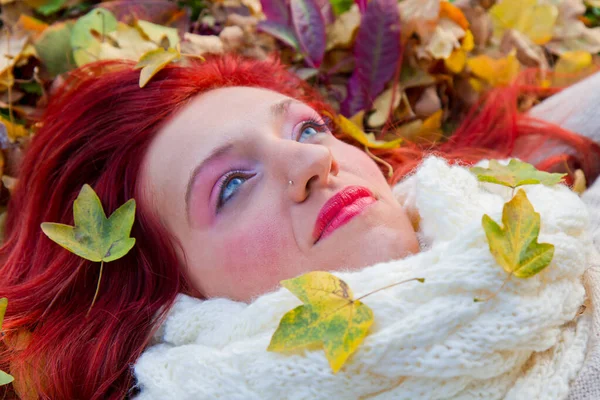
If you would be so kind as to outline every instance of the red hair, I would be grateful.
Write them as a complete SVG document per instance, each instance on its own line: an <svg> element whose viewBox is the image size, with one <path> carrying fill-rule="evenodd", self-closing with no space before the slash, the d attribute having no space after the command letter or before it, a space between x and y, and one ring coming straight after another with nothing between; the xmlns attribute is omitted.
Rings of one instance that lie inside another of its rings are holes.
<svg viewBox="0 0 600 400"><path fill-rule="evenodd" d="M178 293L192 290L179 268L175 248L178 244L157 217L139 201L131 236L136 238L136 246L124 257L105 265L99 295L87 319L86 313L92 301L98 276L99 265L76 256L48 239L39 228L42 222L73 224L72 205L84 183L90 184L99 196L107 216L130 198L140 198L138 174L146 149L164 122L195 96L214 88L229 86L252 86L270 89L304 102L318 111L334 112L309 85L288 71L278 60L258 61L229 55L208 57L205 62L184 66L170 65L158 73L144 89L138 87L139 71L132 70L133 62L105 61L85 66L73 72L52 100L26 153L8 208L4 243L0 250L0 297L7 297L9 301L4 323L5 339L0 345L0 368L15 375L14 389L8 388L10 396L34 394L44 399L121 399L134 385L130 368L147 345ZM426 152L435 151L450 159L474 162L486 156L507 157L517 136L530 133L533 126L530 120L516 114L515 93L498 92L515 99L492 98L467 118L449 143L424 149L411 143L400 149L378 153L395 166L394 182L416 166ZM596 148L573 134L547 124L535 131L562 138L575 147L584 142L582 166L587 169L586 159ZM500 111L494 107L504 99L506 103Z"/></svg>

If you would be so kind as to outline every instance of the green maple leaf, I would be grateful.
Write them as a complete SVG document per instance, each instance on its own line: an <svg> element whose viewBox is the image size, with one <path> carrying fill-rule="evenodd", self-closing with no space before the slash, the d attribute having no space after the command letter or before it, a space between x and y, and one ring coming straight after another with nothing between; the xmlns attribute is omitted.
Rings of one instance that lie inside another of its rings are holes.
<svg viewBox="0 0 600 400"><path fill-rule="evenodd" d="M490 160L489 168L473 167L469 170L476 175L479 181L490 182L514 188L524 185L531 184L542 184L550 186L559 183L568 174L550 173L537 170L533 165L519 161L515 159L511 159L508 165L501 165L497 160Z"/></svg>
<svg viewBox="0 0 600 400"><path fill-rule="evenodd" d="M527 197L525 192L521 188L511 200L504 205L502 216L504 227L500 227L494 220L487 215L483 216L482 223L489 245L490 250L496 260L507 272L520 278L528 278L537 274L549 265L554 255L554 245L546 243L537 243L540 227L540 214L536 212Z"/></svg>
<svg viewBox="0 0 600 400"><path fill-rule="evenodd" d="M85 183L73 205L74 226L59 223L43 222L41 226L43 232L53 241L75 254L90 261L101 262L98 285L92 306L98 292L102 271L103 263L113 261L122 257L128 253L135 244L135 238L129 237L134 221L136 203L134 199L129 200L114 211L110 217L106 218L101 202L94 190L89 185Z"/></svg>
<svg viewBox="0 0 600 400"><path fill-rule="evenodd" d="M0 331L1 329L8 301L7 298L0 298ZM5 372L0 370L0 386L5 385L12 382L14 379L13 377Z"/></svg>
<svg viewBox="0 0 600 400"><path fill-rule="evenodd" d="M267 350L279 352L288 351L306 347L315 344L322 344L331 368L335 374L363 341L373 321L373 314L370 308L358 300L354 300L352 292L346 283L330 273L319 271L314 271L295 278L282 281L281 285L285 287L305 303L288 312L283 316L277 329L273 335Z"/></svg>
<svg viewBox="0 0 600 400"><path fill-rule="evenodd" d="M129 238L134 220L135 208L135 199L130 199L121 206L107 219L100 200L90 185L85 183L73 205L74 226L57 223L45 222L41 224L42 231L52 240L73 253L88 260L98 262L102 261L107 262L118 259L125 255L135 245L135 238Z"/></svg>

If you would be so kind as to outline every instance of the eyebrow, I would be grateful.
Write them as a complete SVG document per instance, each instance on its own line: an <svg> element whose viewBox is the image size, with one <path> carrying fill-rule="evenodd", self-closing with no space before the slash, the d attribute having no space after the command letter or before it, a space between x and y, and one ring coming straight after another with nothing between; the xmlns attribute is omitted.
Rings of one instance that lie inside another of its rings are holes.
<svg viewBox="0 0 600 400"><path fill-rule="evenodd" d="M235 143L227 143L216 148L199 164L192 171L186 187L185 199L186 213L186 217L189 224L189 212L190 200L194 184L197 177L201 171L203 169L209 164L228 153L233 149ZM289 106L293 103L303 103L294 99L285 99L285 100L275 103L270 106L270 112L273 119L280 119L289 113Z"/></svg>

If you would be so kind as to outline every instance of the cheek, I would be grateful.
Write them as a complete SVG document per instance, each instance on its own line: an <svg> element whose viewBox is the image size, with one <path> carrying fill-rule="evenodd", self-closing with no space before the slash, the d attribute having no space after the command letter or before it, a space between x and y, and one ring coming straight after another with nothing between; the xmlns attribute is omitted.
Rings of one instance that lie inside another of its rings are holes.
<svg viewBox="0 0 600 400"><path fill-rule="evenodd" d="M354 146L344 143L340 141L337 147L332 150L336 159L346 170L351 172L358 176L364 177L373 183L383 184L387 186L387 182L381 171L375 161L368 156L365 152Z"/></svg>
<svg viewBox="0 0 600 400"><path fill-rule="evenodd" d="M246 284L269 275L276 275L283 262L283 258L292 251L291 246L294 242L289 236L288 226L281 222L287 220L269 214L246 219L245 223L223 234L218 250L221 268L224 274L236 280L242 281Z"/></svg>

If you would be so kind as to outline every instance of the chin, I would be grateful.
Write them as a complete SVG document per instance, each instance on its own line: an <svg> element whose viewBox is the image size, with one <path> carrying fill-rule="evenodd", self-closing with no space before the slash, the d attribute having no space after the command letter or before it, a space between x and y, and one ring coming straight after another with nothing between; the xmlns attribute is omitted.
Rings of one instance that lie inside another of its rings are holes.
<svg viewBox="0 0 600 400"><path fill-rule="evenodd" d="M352 221L331 234L329 243L324 250L328 252L326 265L338 267L330 268L336 270L342 269L355 270L382 262L401 259L418 252L418 242L410 224L407 231L405 224L395 225L389 220L386 224L369 225L361 224L356 221Z"/></svg>

